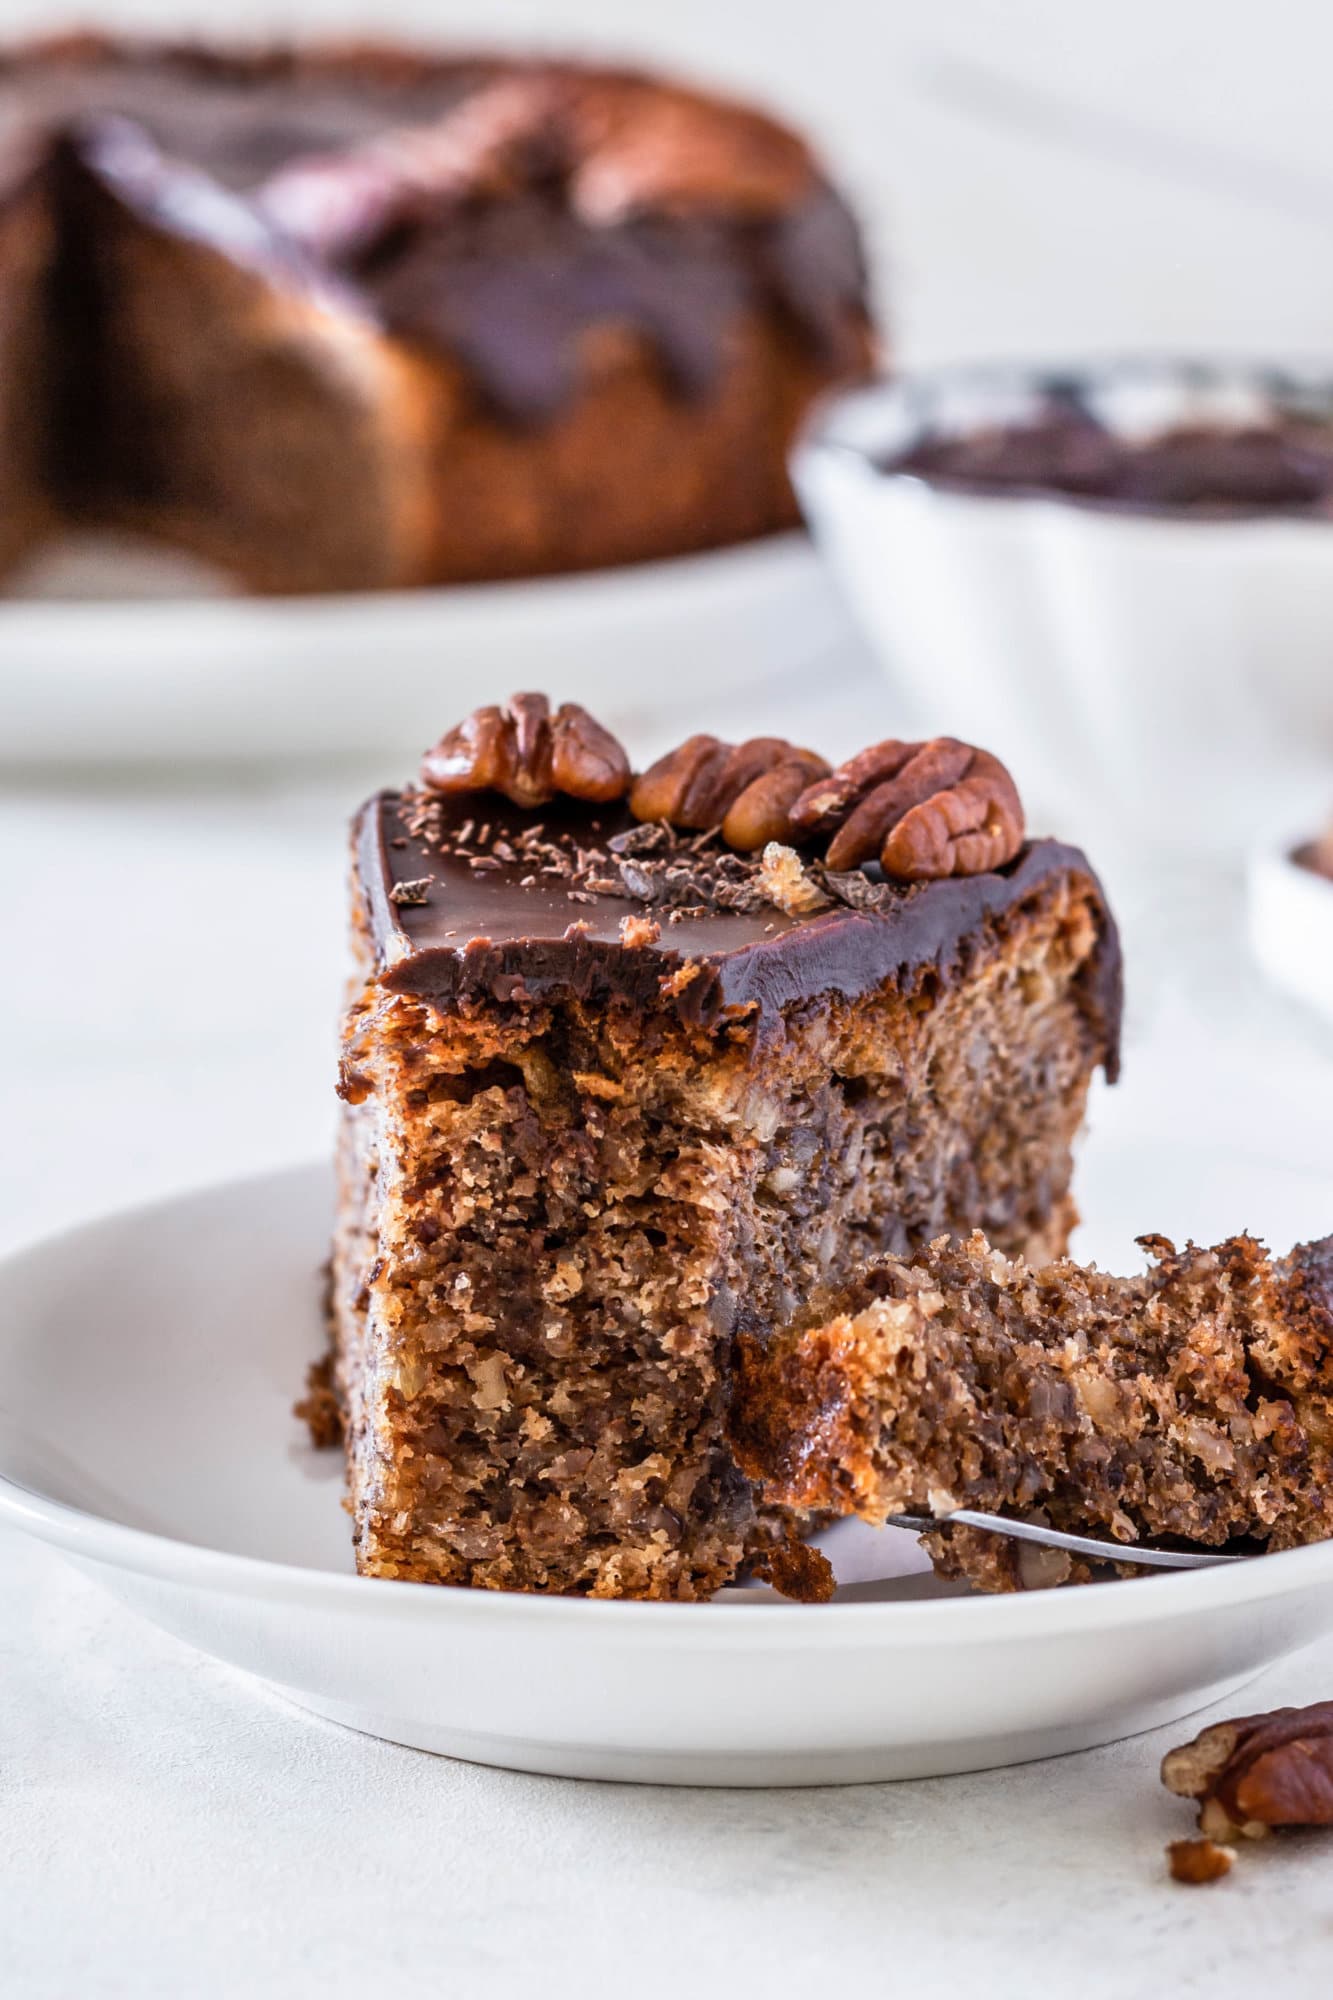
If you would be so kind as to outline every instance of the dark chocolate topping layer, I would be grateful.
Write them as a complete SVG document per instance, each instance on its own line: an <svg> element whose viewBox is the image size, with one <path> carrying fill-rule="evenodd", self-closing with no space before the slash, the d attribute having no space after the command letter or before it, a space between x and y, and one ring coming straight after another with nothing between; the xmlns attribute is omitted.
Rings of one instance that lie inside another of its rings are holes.
<svg viewBox="0 0 1333 2000"><path fill-rule="evenodd" d="M707 393L725 365L737 323L747 310L777 311L825 363L854 363L865 316L865 276L854 222L793 136L754 114L672 92L670 107L706 121L705 141L720 152L714 188L677 185L702 140L690 125L661 137L661 162L634 154L636 102L655 103L643 78L564 65L424 57L378 47L348 54L277 50L250 55L83 40L0 56L0 157L28 158L43 145L74 147L115 196L156 224L213 242L228 255L263 256L290 283L312 270L307 251L388 329L451 353L496 411L514 422L540 422L559 410L575 385L580 339L601 325L630 329L656 355L667 383L682 397ZM484 93L507 84L532 86L534 131L508 143L500 171L482 133L460 134L460 169L433 195L415 182L423 155L435 150ZM281 243L298 210L276 198L277 178L308 166L331 184L333 206L367 208L371 220L342 239ZM624 119L624 169L613 138L596 189L581 186L583 129L596 132L604 91L606 120ZM539 107L564 90L574 108L558 116ZM728 117L737 120L735 176L727 150ZM110 161L132 162L132 171L109 173ZM402 173L406 190L382 185Z"/></svg>
<svg viewBox="0 0 1333 2000"><path fill-rule="evenodd" d="M644 1008L673 1007L684 1019L702 1024L752 1011L775 1026L784 1007L830 995L855 996L930 969L946 981L962 977L987 940L988 928L1062 875L1077 874L1101 891L1082 852L1048 839L1031 843L1002 871L902 887L879 885L873 909L839 904L796 918L762 901L745 910L708 905L710 879L727 885L733 868L697 841L698 860L687 880L692 901L671 909L657 884L649 896L588 891L586 882L603 880L605 859L636 823L619 807L592 810L558 805L527 815L491 794L439 801L430 811L442 841L410 832L421 821L420 798L384 792L364 805L354 825L357 865L369 907L382 986L446 1009L475 997L508 1002L570 993ZM1083 1002L1104 1049L1108 1077L1117 1074L1121 1006L1121 962L1117 929L1104 903L1100 942L1083 978ZM563 861L534 861L514 848L539 820L541 837ZM637 943L622 942L621 925L656 925L659 934ZM516 858L496 859L497 842Z"/></svg>

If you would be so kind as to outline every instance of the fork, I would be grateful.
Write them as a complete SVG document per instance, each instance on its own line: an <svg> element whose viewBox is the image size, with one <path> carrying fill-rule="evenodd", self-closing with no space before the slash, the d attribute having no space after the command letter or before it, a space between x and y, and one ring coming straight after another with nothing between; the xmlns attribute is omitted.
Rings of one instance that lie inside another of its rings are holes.
<svg viewBox="0 0 1333 2000"><path fill-rule="evenodd" d="M923 1533L947 1525L960 1525L1105 1561L1175 1569L1193 1569L1249 1559L1246 1555L1210 1550L1166 1550L1141 1545L1125 1544L1067 1533L1043 1525L964 1508L937 1516L903 1513L886 1516L886 1524Z"/></svg>

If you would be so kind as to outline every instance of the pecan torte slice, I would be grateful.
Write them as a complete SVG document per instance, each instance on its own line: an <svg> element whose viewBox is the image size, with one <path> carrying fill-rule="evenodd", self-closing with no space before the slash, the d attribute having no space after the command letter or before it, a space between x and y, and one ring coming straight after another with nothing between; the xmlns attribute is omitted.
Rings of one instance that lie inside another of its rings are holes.
<svg viewBox="0 0 1333 2000"><path fill-rule="evenodd" d="M426 756L419 787L372 798L354 822L352 896L354 973L343 1041L339 1219L334 1262L332 1388L344 1417L357 1562L374 1576L608 1596L699 1598L754 1564L797 1593L826 1588L821 1559L802 1550L794 1510L768 1501L738 1460L731 1435L740 1333L785 1322L816 1287L848 1283L867 1260L980 1227L1014 1256L1060 1253L1072 1222L1071 1153L1094 1069L1115 1073L1120 996L1117 932L1084 855L1050 840L1028 840L1009 777L968 746L886 744L835 774L815 752L768 737L737 746L694 737L634 785L621 747L579 708L526 696L471 717ZM916 774L875 807L876 853L850 869L827 862L837 825L912 766ZM310 1412L328 1426L328 1388Z"/></svg>

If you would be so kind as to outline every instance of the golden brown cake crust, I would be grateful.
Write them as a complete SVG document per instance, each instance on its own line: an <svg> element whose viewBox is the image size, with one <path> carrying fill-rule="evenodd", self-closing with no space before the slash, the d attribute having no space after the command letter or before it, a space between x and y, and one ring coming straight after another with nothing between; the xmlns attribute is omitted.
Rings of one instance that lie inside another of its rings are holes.
<svg viewBox="0 0 1333 2000"><path fill-rule="evenodd" d="M86 36L27 46L0 58L0 132L49 133L64 155L63 240L79 247L80 341L93 355L106 437L56 438L52 487L75 512L129 521L229 564L260 590L334 588L534 575L649 559L746 540L796 521L785 456L806 407L825 386L866 373L873 347L856 229L801 139L750 107L635 73L476 55L438 56L383 45L207 51ZM78 469L91 455L100 477L80 483ZM281 437L286 479L265 438Z"/></svg>

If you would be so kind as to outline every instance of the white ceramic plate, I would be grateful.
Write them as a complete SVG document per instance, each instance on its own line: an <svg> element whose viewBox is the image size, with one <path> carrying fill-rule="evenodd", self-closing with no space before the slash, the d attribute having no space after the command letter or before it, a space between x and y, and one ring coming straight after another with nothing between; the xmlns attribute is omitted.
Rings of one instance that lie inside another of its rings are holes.
<svg viewBox="0 0 1333 2000"><path fill-rule="evenodd" d="M289 1411L307 1360L321 1347L317 1269L323 1254L330 1197L326 1172L316 1168L240 1183L88 1226L16 1257L0 1270L0 1515L50 1542L144 1616L330 1719L419 1747L528 1770L635 1781L746 1784L852 1782L978 1768L1072 1750L1157 1725L1231 1693L1266 1664L1333 1627L1333 1544L1198 1572L1000 1600L951 1595L926 1574L910 1537L837 1528L827 1546L845 1582L833 1605L803 1608L754 1589L696 1607L549 1599L364 1580L353 1575L338 1456L311 1452ZM1333 1179L1209 1148L1108 1142L1092 1148L1081 1185L1085 1208L1102 1219L1084 1249L1123 1263L1138 1229L1169 1224L1208 1237L1247 1224L1281 1241L1321 1232L1333 1214Z"/></svg>
<svg viewBox="0 0 1333 2000"><path fill-rule="evenodd" d="M132 546L100 544L69 549L30 578L31 595L0 597L0 764L307 757L381 752L414 755L438 733L442 718L531 685L583 702L621 731L822 661L850 641L850 622L807 537L792 533L696 557L548 580L337 596L273 599L205 593L202 572Z"/></svg>
<svg viewBox="0 0 1333 2000"><path fill-rule="evenodd" d="M1326 825L1330 800L1327 795L1301 816L1292 814L1285 824L1254 846L1248 858L1246 876L1248 925L1252 947L1263 972L1277 987L1333 1021L1333 882L1293 859L1296 849L1313 839Z"/></svg>

